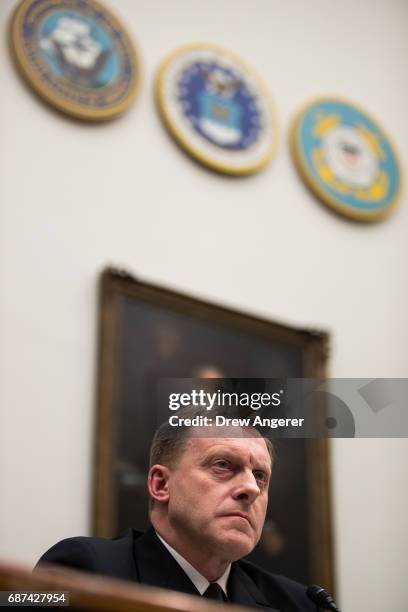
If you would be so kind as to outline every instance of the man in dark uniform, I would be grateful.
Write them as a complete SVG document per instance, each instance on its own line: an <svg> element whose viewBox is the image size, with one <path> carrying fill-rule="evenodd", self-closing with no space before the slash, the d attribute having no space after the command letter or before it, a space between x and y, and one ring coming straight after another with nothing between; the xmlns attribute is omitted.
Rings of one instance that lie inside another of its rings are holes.
<svg viewBox="0 0 408 612"><path fill-rule="evenodd" d="M305 587L284 577L273 575L242 559L252 551L260 538L265 518L273 458L272 445L252 429L226 428L215 436L197 435L197 430L186 428L182 434L174 435L166 422L156 433L151 450L151 465L148 477L151 528L144 534L131 529L115 539L78 537L65 540L52 547L40 560L64 565L104 575L211 598L274 612L315 612L315 607L306 596Z"/></svg>

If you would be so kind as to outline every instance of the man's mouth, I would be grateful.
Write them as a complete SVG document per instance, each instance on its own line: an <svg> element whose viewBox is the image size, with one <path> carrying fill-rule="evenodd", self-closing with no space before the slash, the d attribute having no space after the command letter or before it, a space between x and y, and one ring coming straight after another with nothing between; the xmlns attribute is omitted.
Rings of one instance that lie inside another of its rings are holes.
<svg viewBox="0 0 408 612"><path fill-rule="evenodd" d="M223 515L221 516L228 517L238 517L243 519L247 521L251 526L252 528L252 524L251 520L247 514L240 512L230 512Z"/></svg>

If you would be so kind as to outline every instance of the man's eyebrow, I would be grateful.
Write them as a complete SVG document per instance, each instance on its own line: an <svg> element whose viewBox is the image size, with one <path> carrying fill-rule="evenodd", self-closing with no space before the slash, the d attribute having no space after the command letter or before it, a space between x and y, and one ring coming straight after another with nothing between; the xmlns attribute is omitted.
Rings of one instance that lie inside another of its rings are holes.
<svg viewBox="0 0 408 612"><path fill-rule="evenodd" d="M202 463L205 464L212 460L215 456L219 455L223 455L236 462L241 464L246 462L246 458L238 454L234 449L218 446L218 447L210 449L207 451L203 458ZM262 470L266 472L270 476L272 472L271 466L263 460L257 460L251 456L253 467L253 469L258 470Z"/></svg>
<svg viewBox="0 0 408 612"><path fill-rule="evenodd" d="M222 446L214 447L210 449L205 453L202 462L207 463L218 456L228 457L227 458L233 461L242 463L243 459L232 449L228 449Z"/></svg>
<svg viewBox="0 0 408 612"><path fill-rule="evenodd" d="M272 472L272 468L271 463L267 462L263 459L257 459L252 456L251 457L254 467L253 469L260 469L264 471L270 476Z"/></svg>

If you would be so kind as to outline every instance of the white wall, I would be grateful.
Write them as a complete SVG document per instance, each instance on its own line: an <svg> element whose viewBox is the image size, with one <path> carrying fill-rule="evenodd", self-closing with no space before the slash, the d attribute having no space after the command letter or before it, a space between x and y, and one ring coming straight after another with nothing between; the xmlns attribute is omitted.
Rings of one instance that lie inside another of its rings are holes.
<svg viewBox="0 0 408 612"><path fill-rule="evenodd" d="M397 143L405 167L408 154L406 58L408 54L408 4L403 0L345 0L341 3L324 0L208 0L204 3L190 0L111 0L139 44L144 68L144 81L140 96L128 114L115 122L95 126L73 122L49 110L27 90L12 66L6 47L5 27L15 1L0 0L0 20L2 26L0 120L0 396L1 418L0 441L0 556L32 563L51 544L65 536L89 533L96 334L96 281L99 270L111 261L148 279L221 303L291 323L328 329L333 335L331 374L338 377L403 377L408 375L406 316L408 305L406 274L408 215L406 194L395 214L385 222L370 226L355 225L330 213L305 190L290 161L286 137L290 118L303 102L315 94L336 93L359 102L379 118ZM161 126L152 101L152 79L160 59L177 45L195 40L211 41L229 47L258 69L273 92L280 112L283 136L276 159L263 173L243 180L220 177L191 162L171 141ZM406 549L408 543L407 440L336 440L332 447L339 599L345 612L407 611Z"/></svg>

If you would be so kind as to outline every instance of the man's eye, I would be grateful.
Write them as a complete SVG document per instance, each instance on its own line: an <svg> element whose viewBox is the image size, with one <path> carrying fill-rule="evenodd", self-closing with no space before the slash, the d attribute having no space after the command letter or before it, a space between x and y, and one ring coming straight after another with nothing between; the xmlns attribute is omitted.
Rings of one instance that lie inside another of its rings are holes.
<svg viewBox="0 0 408 612"><path fill-rule="evenodd" d="M253 473L256 480L262 482L262 483L266 483L267 481L267 477L266 473L260 470L255 470Z"/></svg>
<svg viewBox="0 0 408 612"><path fill-rule="evenodd" d="M218 468L225 469L229 469L231 465L229 461L225 460L218 460L214 462L214 466Z"/></svg>

